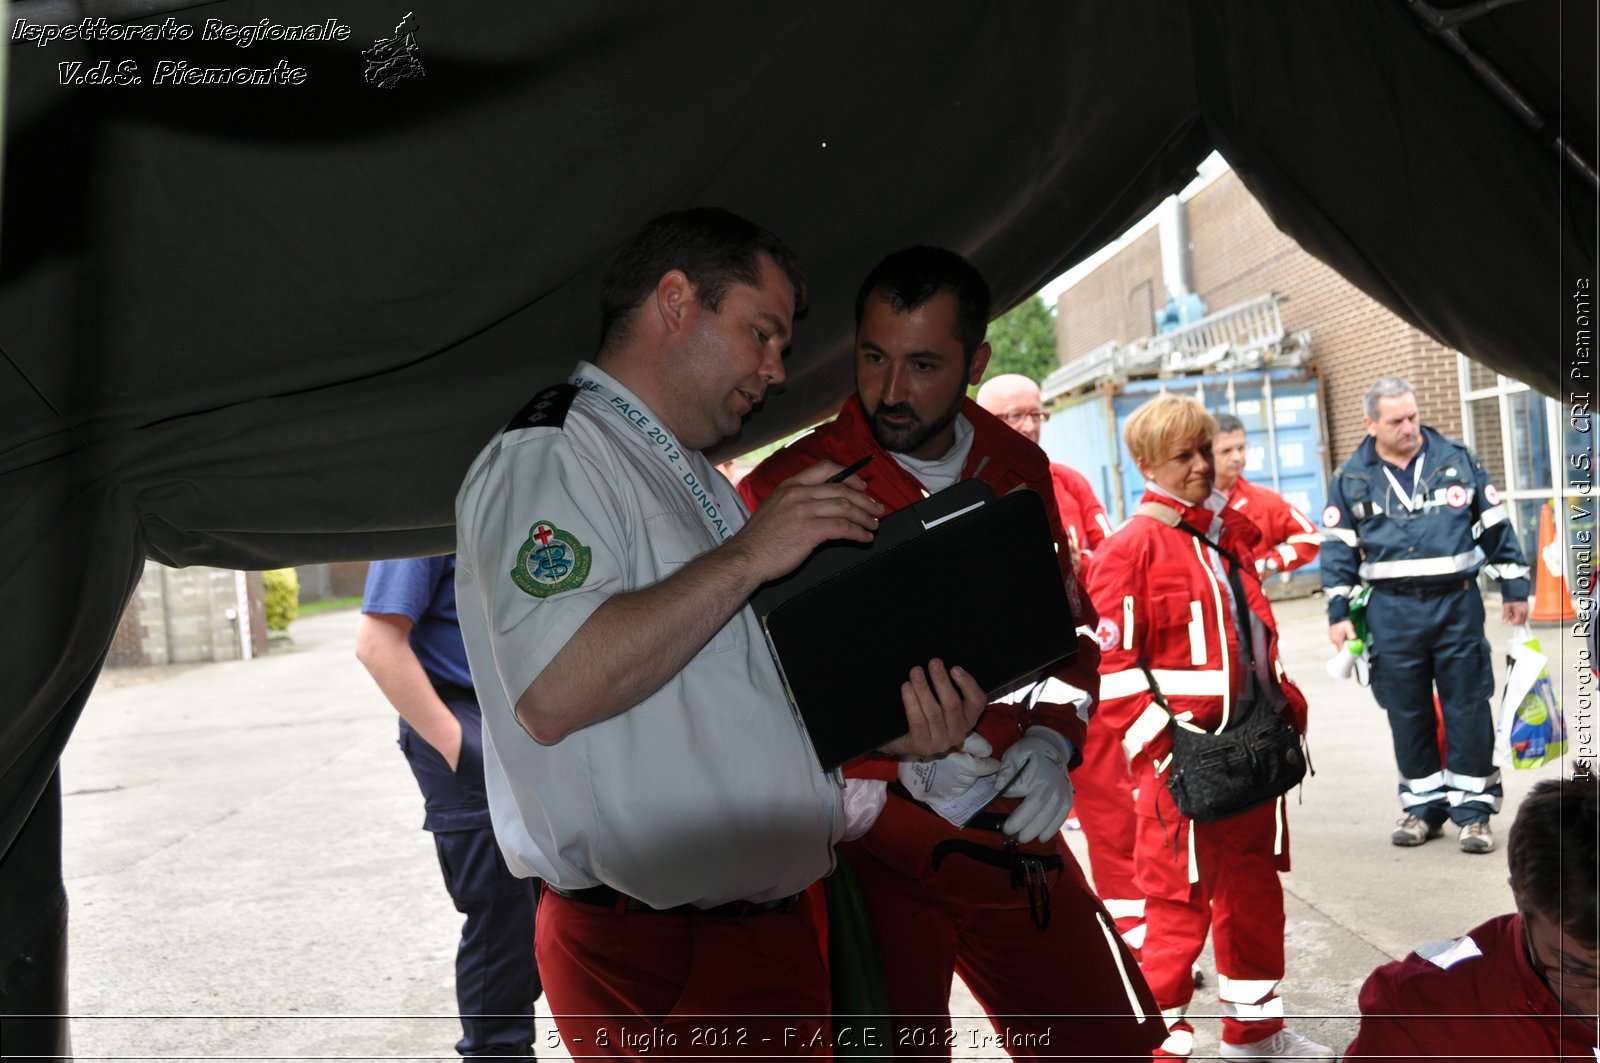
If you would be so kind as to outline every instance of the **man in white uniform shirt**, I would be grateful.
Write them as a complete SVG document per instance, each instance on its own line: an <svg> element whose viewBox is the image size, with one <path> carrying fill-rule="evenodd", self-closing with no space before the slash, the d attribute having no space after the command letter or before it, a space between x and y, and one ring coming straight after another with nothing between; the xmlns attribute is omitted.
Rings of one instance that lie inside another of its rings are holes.
<svg viewBox="0 0 1600 1063"><path fill-rule="evenodd" d="M806 888L828 870L853 812L837 780L822 772L746 601L760 584L789 572L828 539L870 540L882 511L856 478L829 484L839 465L822 462L787 481L754 519L700 451L735 433L769 387L780 382L795 315L804 309L805 283L795 256L773 234L722 210L696 209L656 218L623 249L602 283L602 341L594 364L580 362L570 382L538 394L476 459L458 496L458 611L483 706L486 777L494 828L513 871L545 880L536 945L548 998L572 1053L637 1055L644 1044L684 1054L826 1053L827 978ZM987 701L971 675L937 660L911 671L901 691L911 731L885 751L928 755L958 745Z"/></svg>

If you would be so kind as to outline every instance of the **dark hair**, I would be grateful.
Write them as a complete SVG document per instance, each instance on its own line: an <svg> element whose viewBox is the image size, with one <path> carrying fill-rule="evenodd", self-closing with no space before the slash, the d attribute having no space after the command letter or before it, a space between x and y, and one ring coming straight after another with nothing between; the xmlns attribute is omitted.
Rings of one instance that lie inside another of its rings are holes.
<svg viewBox="0 0 1600 1063"><path fill-rule="evenodd" d="M1220 435L1238 431L1244 431L1244 427L1240 419L1231 413L1221 412L1213 415L1217 425L1216 434Z"/></svg>
<svg viewBox="0 0 1600 1063"><path fill-rule="evenodd" d="M1597 906L1597 871L1600 867L1596 833L1600 833L1600 793L1593 775L1585 772L1567 780L1547 780L1536 785L1522 803L1513 822L1507 849L1513 891L1520 907L1543 915L1557 922L1568 934L1593 948L1597 942Z"/></svg>
<svg viewBox="0 0 1600 1063"><path fill-rule="evenodd" d="M991 291L977 269L963 257L949 250L926 246L916 246L892 253L879 262L867 276L857 293L855 304L855 322L858 329L863 319L866 301L873 293L883 296L897 313L907 313L917 309L942 292L954 293L957 303L957 335L969 365L978 347L983 343L991 308Z"/></svg>
<svg viewBox="0 0 1600 1063"><path fill-rule="evenodd" d="M626 335L630 316L669 271L680 270L687 276L700 303L716 314L729 288L736 284L755 286L760 283L761 257L766 255L787 276L795 291L795 316L804 313L808 299L806 279L797 256L775 234L722 208L700 207L664 214L649 222L620 250L603 278L601 292L601 349Z"/></svg>

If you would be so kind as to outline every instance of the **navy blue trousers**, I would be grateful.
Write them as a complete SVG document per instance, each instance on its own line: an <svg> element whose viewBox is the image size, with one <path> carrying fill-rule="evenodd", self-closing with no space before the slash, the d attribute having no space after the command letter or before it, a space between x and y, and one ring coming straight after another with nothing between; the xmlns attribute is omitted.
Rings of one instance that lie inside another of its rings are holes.
<svg viewBox="0 0 1600 1063"><path fill-rule="evenodd" d="M533 1056L533 1006L542 989L533 952L538 880L516 878L508 869L490 828L483 779L480 712L476 702L447 696L446 702L463 726L463 741L457 771L451 772L444 758L402 721L400 745L422 791L427 811L425 827L433 833L441 872L455 908L465 916L456 958L456 992L463 1033L455 1048L464 1056Z"/></svg>
<svg viewBox="0 0 1600 1063"><path fill-rule="evenodd" d="M1487 819L1501 806L1502 788L1499 771L1492 764L1494 723L1490 699L1494 692L1491 647L1484 633L1485 611L1476 585L1425 598L1376 585L1366 613L1371 636L1371 688L1379 704L1387 711L1399 775L1401 807L1436 826L1448 818L1460 826ZM1433 700L1436 687L1444 723L1446 754L1441 759Z"/></svg>

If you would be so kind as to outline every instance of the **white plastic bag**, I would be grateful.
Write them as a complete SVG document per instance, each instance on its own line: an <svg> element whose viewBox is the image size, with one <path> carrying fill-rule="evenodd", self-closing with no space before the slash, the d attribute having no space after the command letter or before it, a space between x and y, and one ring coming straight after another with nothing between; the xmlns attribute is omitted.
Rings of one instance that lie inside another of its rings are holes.
<svg viewBox="0 0 1600 1063"><path fill-rule="evenodd" d="M1529 627L1520 624L1513 632L1508 648L1507 679L1501 700L1494 752L1494 765L1522 769L1538 768L1565 755L1567 745L1566 723L1548 669L1548 658Z"/></svg>

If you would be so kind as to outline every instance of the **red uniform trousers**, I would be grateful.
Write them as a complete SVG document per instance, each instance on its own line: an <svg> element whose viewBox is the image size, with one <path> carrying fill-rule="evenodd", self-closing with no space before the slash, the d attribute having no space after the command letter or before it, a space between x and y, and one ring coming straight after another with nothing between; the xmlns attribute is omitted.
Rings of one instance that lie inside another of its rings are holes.
<svg viewBox="0 0 1600 1063"><path fill-rule="evenodd" d="M1074 789L1074 813L1080 821L1085 836L1094 888L1137 958L1145 935L1144 894L1136 882L1134 848L1137 827L1131 773L1118 736L1098 714L1089 719L1082 764L1070 774Z"/></svg>
<svg viewBox="0 0 1600 1063"><path fill-rule="evenodd" d="M1104 1059L1144 1055L1163 1040L1166 1032L1148 988L1062 839L1019 847L1023 853L1061 856L1065 870L1049 874L1049 928L1042 930L1031 919L1027 889L1014 889L1007 871L954 852L945 854L937 871L931 863L936 844L952 839L1000 850L1001 835L973 828L958 830L925 808L892 794L877 823L861 840L844 845L874 924L895 1022L895 1054L948 1060L956 1043L949 1012L952 972L958 972L989 1016L997 1034L980 1048L1004 1047L1019 1061L1045 1058Z"/></svg>
<svg viewBox="0 0 1600 1063"><path fill-rule="evenodd" d="M803 893L793 909L736 917L624 911L568 900L546 889L539 908L536 933L536 954L549 1003L568 1052L575 1058L586 1056L635 1059L785 1055L828 1058L831 993L810 892Z"/></svg>
<svg viewBox="0 0 1600 1063"><path fill-rule="evenodd" d="M1223 1006L1222 1041L1237 1044L1252 1043L1272 1035L1284 1026L1277 988L1285 970L1283 897L1274 848L1278 802L1214 823L1197 823L1184 819L1140 817L1142 872L1146 861L1173 860L1171 845L1186 845L1191 830L1199 877L1183 900L1160 896L1155 876L1142 880L1151 891L1146 902L1147 934L1140 963L1160 1006L1170 1017L1188 1006L1193 994L1193 967L1211 930L1219 982L1218 995ZM1170 868L1159 868L1159 878L1170 881ZM1142 785L1162 786L1162 782L1146 777ZM1151 833L1164 836L1151 845Z"/></svg>

